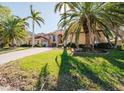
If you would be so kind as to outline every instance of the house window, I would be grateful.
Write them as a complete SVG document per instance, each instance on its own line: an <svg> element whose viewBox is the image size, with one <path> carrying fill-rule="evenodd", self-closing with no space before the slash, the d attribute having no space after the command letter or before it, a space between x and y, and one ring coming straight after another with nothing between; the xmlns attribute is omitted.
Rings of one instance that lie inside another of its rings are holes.
<svg viewBox="0 0 124 93"><path fill-rule="evenodd" d="M55 36L53 34L53 41L55 41Z"/></svg>
<svg viewBox="0 0 124 93"><path fill-rule="evenodd" d="M59 43L62 43L62 35L60 33L58 36Z"/></svg>

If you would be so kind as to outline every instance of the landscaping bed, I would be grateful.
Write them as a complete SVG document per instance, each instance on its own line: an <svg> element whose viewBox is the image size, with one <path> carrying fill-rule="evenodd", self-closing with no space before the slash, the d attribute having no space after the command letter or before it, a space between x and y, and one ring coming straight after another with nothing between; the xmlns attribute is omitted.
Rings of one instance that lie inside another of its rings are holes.
<svg viewBox="0 0 124 93"><path fill-rule="evenodd" d="M91 54L92 56L93 54L96 55L100 55L109 54L109 51L107 50L100 50L88 51L82 51L79 49L80 50L76 50L73 52L73 56L80 56L88 54L86 55L90 54L89 55Z"/></svg>
<svg viewBox="0 0 124 93"><path fill-rule="evenodd" d="M55 49L50 51L43 53L38 54L27 57L5 64L0 67L0 84L1 86L5 86L10 85L10 86L19 90L70 90L118 90L124 90L124 52L116 50L109 50L109 54L104 55L100 55L88 54L80 56L72 56L66 51L64 51L60 49Z"/></svg>

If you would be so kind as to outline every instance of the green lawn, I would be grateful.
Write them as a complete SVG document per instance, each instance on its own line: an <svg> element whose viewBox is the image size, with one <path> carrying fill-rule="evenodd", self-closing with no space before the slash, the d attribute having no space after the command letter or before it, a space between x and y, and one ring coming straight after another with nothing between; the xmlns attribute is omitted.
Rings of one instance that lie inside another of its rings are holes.
<svg viewBox="0 0 124 93"><path fill-rule="evenodd" d="M9 53L10 52L22 50L29 49L25 47L18 47L16 48L0 48L0 54Z"/></svg>
<svg viewBox="0 0 124 93"><path fill-rule="evenodd" d="M4 74L9 75L8 77L9 79L14 81L14 82L18 81L17 85L22 90L39 90L42 85L44 90L76 90L80 89L89 90L124 90L124 52L122 51L114 50L110 50L110 53L105 55L88 55L80 56L75 57L70 55L67 51L63 51L59 49L55 49L48 52L38 54L23 58L13 62L11 62L2 66L0 71ZM8 74L11 73L11 75Z"/></svg>

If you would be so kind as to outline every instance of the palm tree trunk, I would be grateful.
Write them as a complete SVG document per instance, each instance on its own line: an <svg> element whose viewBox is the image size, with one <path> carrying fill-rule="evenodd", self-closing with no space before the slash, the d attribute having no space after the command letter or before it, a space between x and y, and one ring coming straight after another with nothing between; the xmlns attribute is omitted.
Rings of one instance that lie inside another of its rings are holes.
<svg viewBox="0 0 124 93"><path fill-rule="evenodd" d="M91 47L90 42L90 33L89 32L85 32L85 46L87 49L88 51ZM88 30L85 26L84 29L84 31L87 31ZM87 25L86 24L86 26L87 26Z"/></svg>
<svg viewBox="0 0 124 93"><path fill-rule="evenodd" d="M65 16L64 21L66 23L66 2L64 5L64 18ZM67 36L64 41L64 49L66 49L67 41ZM64 31L66 31L66 25L64 27Z"/></svg>
<svg viewBox="0 0 124 93"><path fill-rule="evenodd" d="M112 49L113 47L112 42L111 42L109 37L107 38L106 38L111 47Z"/></svg>
<svg viewBox="0 0 124 93"><path fill-rule="evenodd" d="M114 48L118 48L117 47L118 35L119 34L118 29L116 26L115 31L115 39Z"/></svg>
<svg viewBox="0 0 124 93"><path fill-rule="evenodd" d="M33 48L35 43L34 36L34 19L32 22L32 46Z"/></svg>
<svg viewBox="0 0 124 93"><path fill-rule="evenodd" d="M12 39L11 42L11 47L14 48L14 39Z"/></svg>
<svg viewBox="0 0 124 93"><path fill-rule="evenodd" d="M116 34L115 39L114 48L118 48L117 47L118 36Z"/></svg>
<svg viewBox="0 0 124 93"><path fill-rule="evenodd" d="M90 41L90 33L89 32L85 34L85 42L87 50L89 50L91 48Z"/></svg>
<svg viewBox="0 0 124 93"><path fill-rule="evenodd" d="M85 46L87 49L88 52L90 48L91 50L90 39L90 34L87 23L87 19L85 17L83 25L83 29L85 34Z"/></svg>
<svg viewBox="0 0 124 93"><path fill-rule="evenodd" d="M88 46L93 52L94 48L94 40L90 40L94 38L91 37L93 37L93 33L91 29L91 26L89 16L88 18L87 14L85 14L87 22L87 27L89 32L87 36L89 37L86 37L90 39L86 42L88 42ZM91 41L92 41L92 42L91 43ZM92 46L91 47L91 45L92 45Z"/></svg>
<svg viewBox="0 0 124 93"><path fill-rule="evenodd" d="M124 43L124 40L122 36L118 33L115 33L117 32L113 30L114 34L117 35Z"/></svg>

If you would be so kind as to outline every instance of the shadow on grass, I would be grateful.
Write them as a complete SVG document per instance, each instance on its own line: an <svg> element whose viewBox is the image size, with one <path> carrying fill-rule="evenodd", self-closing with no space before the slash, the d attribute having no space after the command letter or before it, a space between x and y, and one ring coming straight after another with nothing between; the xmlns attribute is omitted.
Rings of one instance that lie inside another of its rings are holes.
<svg viewBox="0 0 124 93"><path fill-rule="evenodd" d="M103 72L106 79L102 79L99 75L103 75L101 73L97 73L92 69L91 65L92 65L96 66L93 63L95 62L91 59L95 59L96 55L92 55L82 56L82 57L87 59L89 61L87 62L83 62L83 61L76 58L72 56L68 55L67 50L63 50L63 52L61 56L61 63L59 64L58 60L58 56L55 57L55 61L58 67L59 67L59 71L58 76L57 83L54 89L52 90L64 91L68 91L81 89L86 90L99 90L99 88L105 90L116 90L115 86L111 84L114 82L117 82L115 81L111 81L112 79L110 78L115 78L111 76L111 73L107 72L107 71L100 68L101 72ZM120 61L116 60L119 59L123 59L122 57L118 57L111 55L106 55L102 56L98 56L96 57L101 57L108 61L110 63L114 66L118 67L120 69L124 70L124 63ZM49 73L48 74L47 68L48 64L46 64L41 70L41 72L39 76L39 80L37 86L37 90L43 90L45 83L45 78ZM103 67L104 69L104 66L109 65L106 63L104 63ZM116 73L118 74L122 77L121 73ZM85 77L87 78L85 82L84 76ZM52 85L50 82L49 85L50 83L52 87ZM96 61L95 64L97 64Z"/></svg>
<svg viewBox="0 0 124 93"><path fill-rule="evenodd" d="M36 88L38 89L35 89L39 91L43 90L44 86L45 86L46 80L45 80L47 76L49 73L47 69L48 64L49 63L45 64L44 68L43 66L39 75L39 77Z"/></svg>
<svg viewBox="0 0 124 93"><path fill-rule="evenodd" d="M55 61L58 67L60 67L58 60L58 56L56 56L55 59Z"/></svg>
<svg viewBox="0 0 124 93"><path fill-rule="evenodd" d="M104 56L103 58L107 60L108 60L108 62L112 64L112 65L117 67L123 70L124 70L124 62L119 61L119 59L124 60L124 56L123 58L121 57L117 57L110 55L108 56ZM123 55L124 55L124 54L123 53Z"/></svg>
<svg viewBox="0 0 124 93"><path fill-rule="evenodd" d="M75 58L71 56L68 55L66 50L64 50L62 55L61 56L61 61L59 73L58 77L57 90L77 90L81 88L85 90L86 88L86 90L89 89L85 87L88 86L84 84L84 86L81 85L81 82L80 77L84 76L86 77L94 83L95 86L95 84L99 86L100 86L101 89L108 90L115 90L113 86L110 83L110 82L105 81L100 78L99 77L99 76L90 69L91 68L86 65L88 64L83 63ZM74 74L75 72L75 76ZM92 87L94 87L93 85ZM80 76L77 76L78 75Z"/></svg>
<svg viewBox="0 0 124 93"><path fill-rule="evenodd" d="M76 65L77 69L80 74L80 75L84 75L85 76L95 84L93 85L98 84L96 85L100 86L101 89L110 90L114 90L114 87L112 86L111 85L109 82L105 81L100 78L99 78L98 74L94 73L90 68L89 66L88 68L88 65L78 61L78 60L72 57L70 57L72 62L73 62L74 65ZM91 90L92 88L92 87L94 88L98 88L94 86L92 86L91 85Z"/></svg>
<svg viewBox="0 0 124 93"><path fill-rule="evenodd" d="M69 55L68 55L66 50L64 50L61 56L61 63L59 67L59 71L57 85L56 90L62 91L63 90L67 91L72 90L78 89L78 81L77 83L76 78L71 75L71 70L73 69L72 65L69 60Z"/></svg>

